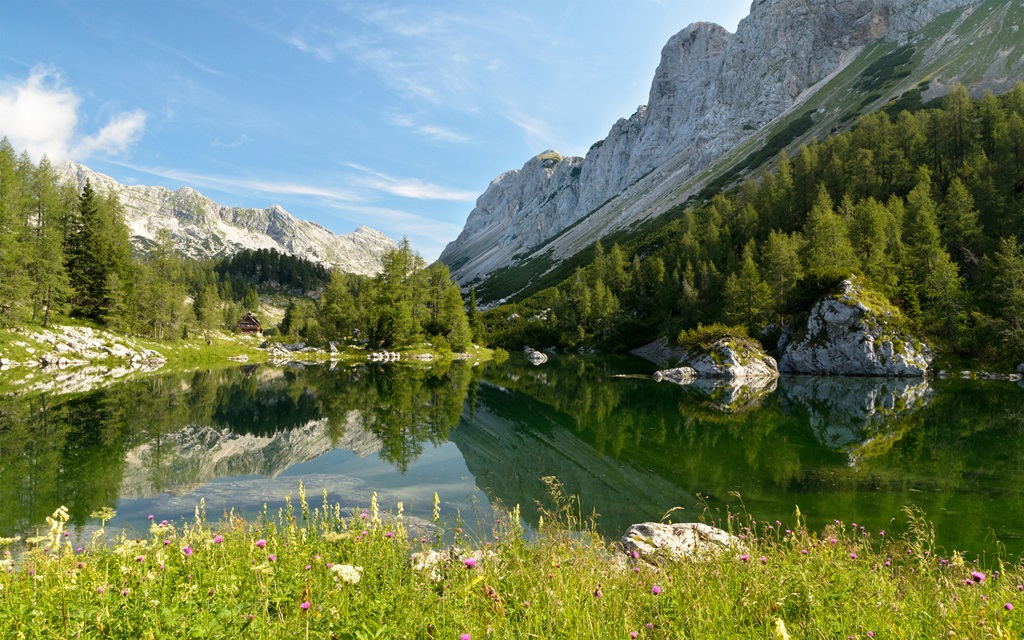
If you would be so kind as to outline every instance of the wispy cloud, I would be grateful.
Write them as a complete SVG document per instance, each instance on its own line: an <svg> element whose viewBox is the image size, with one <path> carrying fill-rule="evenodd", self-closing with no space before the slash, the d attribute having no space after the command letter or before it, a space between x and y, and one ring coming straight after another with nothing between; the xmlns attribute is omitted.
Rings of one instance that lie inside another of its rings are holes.
<svg viewBox="0 0 1024 640"><path fill-rule="evenodd" d="M365 176L355 178L354 183L374 190L412 199L457 201L462 202L475 200L477 193L437 185L414 178L398 178L384 174L356 164L348 164L349 167L365 174Z"/></svg>
<svg viewBox="0 0 1024 640"><path fill-rule="evenodd" d="M167 168L143 166L118 162L117 164L136 171L186 184L195 187L207 187L241 195L250 194L254 192L273 195L302 196L320 198L330 201L349 202L360 202L366 199L363 194L352 190L293 182L236 177L207 175Z"/></svg>
<svg viewBox="0 0 1024 640"><path fill-rule="evenodd" d="M391 122L397 126L413 130L425 137L429 139L441 142L447 142L461 144L472 142L472 137L442 126L427 124L419 124L412 117L401 115L395 115L391 117Z"/></svg>
<svg viewBox="0 0 1024 640"><path fill-rule="evenodd" d="M147 114L141 110L115 114L105 126L92 135L80 135L77 131L81 99L71 88L64 86L60 73L49 67L35 67L24 82L0 87L0 135L7 137L16 148L25 149L36 161L46 154L54 163L72 159L81 161L97 155L116 155L124 152L140 138L145 128Z"/></svg>
<svg viewBox="0 0 1024 640"><path fill-rule="evenodd" d="M221 148L236 148L241 146L246 143L253 142L253 138L244 133L232 142L224 142L217 138L211 144L211 146Z"/></svg>

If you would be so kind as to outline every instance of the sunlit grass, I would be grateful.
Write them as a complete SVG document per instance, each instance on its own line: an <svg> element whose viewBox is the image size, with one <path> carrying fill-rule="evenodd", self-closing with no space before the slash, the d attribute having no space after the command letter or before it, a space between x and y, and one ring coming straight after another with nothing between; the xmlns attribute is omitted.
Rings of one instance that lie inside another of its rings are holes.
<svg viewBox="0 0 1024 640"><path fill-rule="evenodd" d="M72 549L62 531L67 512L54 513L48 532L30 541L0 540L16 552L6 557L0 579L0 638L440 638L857 638L1022 637L1024 602L1024 569L1019 565L980 566L936 552L928 524L911 512L907 534L896 536L837 521L818 533L805 530L798 515L789 530L783 522L756 523L744 515L724 514L720 523L742 538L737 549L687 560L628 558L594 534L593 524L579 517L573 501L554 490L554 506L543 513L537 535L525 540L517 511L496 514L486 531L469 538L458 521L447 524L437 510L432 529L411 533L400 504L387 514L378 510L374 497L367 509L344 514L324 496L322 506L310 506L300 484L298 504L246 521L229 514L214 525L199 506L191 522L165 523L155 514L146 538L107 540L102 528L86 549ZM440 551L440 563L425 569L414 568L410 554Z"/></svg>

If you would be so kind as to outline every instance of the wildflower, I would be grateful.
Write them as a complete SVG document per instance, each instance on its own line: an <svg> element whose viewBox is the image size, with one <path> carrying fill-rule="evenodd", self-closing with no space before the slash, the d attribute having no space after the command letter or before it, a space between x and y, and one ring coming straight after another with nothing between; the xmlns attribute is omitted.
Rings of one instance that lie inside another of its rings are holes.
<svg viewBox="0 0 1024 640"><path fill-rule="evenodd" d="M163 541L163 545L165 546L169 546L171 541L169 540L171 539L166 539Z"/></svg>
<svg viewBox="0 0 1024 640"><path fill-rule="evenodd" d="M638 551L634 550L631 555L633 559L637 559L639 558L639 554Z"/></svg>
<svg viewBox="0 0 1024 640"><path fill-rule="evenodd" d="M656 585L654 585L651 590L651 593L656 596L660 594L661 594L662 590L660 586Z"/></svg>
<svg viewBox="0 0 1024 640"><path fill-rule="evenodd" d="M303 611L305 611L309 609L311 605L312 604L308 601L303 601L300 606Z"/></svg>
<svg viewBox="0 0 1024 640"><path fill-rule="evenodd" d="M632 639L636 639L637 638L639 634L635 631L631 631L628 636Z"/></svg>
<svg viewBox="0 0 1024 640"><path fill-rule="evenodd" d="M986 575L984 573L977 571L973 571L970 575L974 582L980 583L986 579Z"/></svg>
<svg viewBox="0 0 1024 640"><path fill-rule="evenodd" d="M368 513L365 511L364 511L360 514L360 518L365 521L368 517Z"/></svg>
<svg viewBox="0 0 1024 640"><path fill-rule="evenodd" d="M477 567L477 560L471 557L464 560L464 564L468 569L472 569Z"/></svg>
<svg viewBox="0 0 1024 640"><path fill-rule="evenodd" d="M801 554L806 555L808 555L809 551L806 549L802 549L801 552Z"/></svg>
<svg viewBox="0 0 1024 640"><path fill-rule="evenodd" d="M389 531L386 532L385 537L389 539L393 538L393 532L389 530Z"/></svg>
<svg viewBox="0 0 1024 640"><path fill-rule="evenodd" d="M154 520L154 515L150 514L148 517L149 520L152 521Z"/></svg>
<svg viewBox="0 0 1024 640"><path fill-rule="evenodd" d="M310 571L311 569L311 565L306 565L305 568L306 571Z"/></svg>
<svg viewBox="0 0 1024 640"><path fill-rule="evenodd" d="M529 602L528 600L523 602L523 606L526 608L529 608L530 606L530 600Z"/></svg>
<svg viewBox="0 0 1024 640"><path fill-rule="evenodd" d="M891 567L891 558L887 558L887 559L884 564L887 567Z"/></svg>
<svg viewBox="0 0 1024 640"><path fill-rule="evenodd" d="M83 569L85 565L81 562L80 562L75 566L79 569Z"/></svg>
<svg viewBox="0 0 1024 640"><path fill-rule="evenodd" d="M121 591L121 595L124 596L128 596L130 592L131 591L127 588L126 588Z"/></svg>
<svg viewBox="0 0 1024 640"><path fill-rule="evenodd" d="M96 593L98 594L102 594L104 591L103 587L97 587L96 589Z"/></svg>
<svg viewBox="0 0 1024 640"><path fill-rule="evenodd" d="M187 557L191 556L193 552L192 548L188 546L187 546L182 549L182 553Z"/></svg>
<svg viewBox="0 0 1024 640"><path fill-rule="evenodd" d="M218 535L213 538L213 542L216 544L219 544L223 542L223 536L219 535Z"/></svg>
<svg viewBox="0 0 1024 640"><path fill-rule="evenodd" d="M260 548L265 548L267 544L265 539L260 539L255 542L256 546Z"/></svg>
<svg viewBox="0 0 1024 640"><path fill-rule="evenodd" d="M595 598L600 598L604 595L603 594L601 589L599 585L594 591L593 594Z"/></svg>
<svg viewBox="0 0 1024 640"><path fill-rule="evenodd" d="M145 556L141 555L139 556L137 556L136 561L140 563L145 561Z"/></svg>
<svg viewBox="0 0 1024 640"><path fill-rule="evenodd" d="M870 630L867 632L867 636L870 637L874 637L874 632Z"/></svg>
<svg viewBox="0 0 1024 640"><path fill-rule="evenodd" d="M881 537L885 537L885 532L886 531L882 530L877 534Z"/></svg>
<svg viewBox="0 0 1024 640"><path fill-rule="evenodd" d="M351 584L355 584L360 581L363 570L361 566L346 565L331 565L330 570L338 575L342 581Z"/></svg>
<svg viewBox="0 0 1024 640"><path fill-rule="evenodd" d="M740 556L740 560L743 562L748 562L749 560L749 556L748 554L744 554Z"/></svg>
<svg viewBox="0 0 1024 640"><path fill-rule="evenodd" d="M471 640L471 635L468 633L464 633L460 635L460 640Z"/></svg>
<svg viewBox="0 0 1024 640"><path fill-rule="evenodd" d="M857 555L855 552L851 552L850 555L851 559L857 559Z"/></svg>
<svg viewBox="0 0 1024 640"><path fill-rule="evenodd" d="M276 556L275 554L271 554L268 556L268 560L271 562L275 562L276 560Z"/></svg>
<svg viewBox="0 0 1024 640"><path fill-rule="evenodd" d="M650 630L654 628L654 627L653 623L649 622L646 624L646 628Z"/></svg>
<svg viewBox="0 0 1024 640"><path fill-rule="evenodd" d="M1004 609L1007 611L1011 611L1013 610L1013 606L1012 603L1007 602L1004 606Z"/></svg>
<svg viewBox="0 0 1024 640"><path fill-rule="evenodd" d="M833 537L829 539L830 544L836 544L837 542L836 538Z"/></svg>
<svg viewBox="0 0 1024 640"><path fill-rule="evenodd" d="M767 563L767 559L765 556L761 556L759 559L759 560L762 564L766 564Z"/></svg>

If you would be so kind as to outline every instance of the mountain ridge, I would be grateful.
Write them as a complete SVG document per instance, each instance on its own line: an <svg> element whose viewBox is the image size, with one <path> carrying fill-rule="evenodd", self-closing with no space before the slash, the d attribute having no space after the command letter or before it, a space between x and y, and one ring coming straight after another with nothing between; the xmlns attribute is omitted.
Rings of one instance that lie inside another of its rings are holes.
<svg viewBox="0 0 1024 640"><path fill-rule="evenodd" d="M853 117L880 107L918 86L923 75L930 85L920 95L927 100L957 81L970 81L971 89L1009 89L1024 73L1024 49L1018 38L1002 37L1024 22L1024 9L989 0L918 0L902 3L885 0L761 0L733 34L712 23L693 23L668 40L653 79L649 103L613 125L607 137L593 145L584 158L564 158L550 150L492 181L468 217L462 233L440 255L464 287L476 286L482 303L493 303L507 298L608 233L626 230L684 204L710 183L785 132L790 148L811 137L848 124ZM894 74L862 79L866 87L854 89L854 83L876 63L884 71L892 71L887 54L910 51L911 63ZM971 51L1006 40L998 51ZM851 109L848 103L855 98L865 103ZM736 169L735 178L757 165ZM972 52L973 59L962 60L965 51Z"/></svg>
<svg viewBox="0 0 1024 640"><path fill-rule="evenodd" d="M243 249L272 249L355 274L374 275L380 271L382 255L398 247L396 243L379 231L363 226L348 234L336 234L317 223L296 218L278 204L262 209L223 206L188 186L173 190L159 186L124 185L81 164L69 162L58 167L58 177L82 188L87 180L98 195L116 194L124 207L133 247L144 254L154 244L158 233L165 229L170 233L176 249L185 256L200 259L231 255Z"/></svg>

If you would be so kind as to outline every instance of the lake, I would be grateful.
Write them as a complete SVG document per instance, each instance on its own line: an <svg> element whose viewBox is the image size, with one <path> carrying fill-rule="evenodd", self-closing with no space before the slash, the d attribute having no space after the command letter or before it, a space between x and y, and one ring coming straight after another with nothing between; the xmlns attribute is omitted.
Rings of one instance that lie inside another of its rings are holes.
<svg viewBox="0 0 1024 640"><path fill-rule="evenodd" d="M230 511L249 517L279 509L303 481L311 504L320 504L322 491L345 508L367 507L373 491L385 511L403 501L406 514L429 519L435 490L447 516L459 513L468 526L486 526L493 504L520 505L526 527L537 526L537 504L546 502L545 476L556 476L568 494L579 496L583 513L596 512L599 532L615 540L634 522L661 519L671 508L673 520L720 520L727 513L747 513L758 520L794 526L797 505L813 530L836 520L894 533L906 528L905 505L917 506L935 526L937 543L946 550L993 556L997 540L1010 558L1024 555L1024 388L1011 382L787 377L763 389L654 383L651 364L629 357L556 355L538 367L515 353L506 363L425 368L402 365L279 368L263 365L150 377L84 393L0 398L0 537L33 532L62 503L71 510L75 538L86 540L97 523L88 515L106 505L118 511L108 527L146 531L149 517L178 521L191 518L201 498L211 521Z"/></svg>

